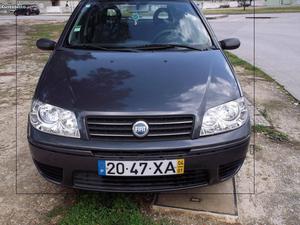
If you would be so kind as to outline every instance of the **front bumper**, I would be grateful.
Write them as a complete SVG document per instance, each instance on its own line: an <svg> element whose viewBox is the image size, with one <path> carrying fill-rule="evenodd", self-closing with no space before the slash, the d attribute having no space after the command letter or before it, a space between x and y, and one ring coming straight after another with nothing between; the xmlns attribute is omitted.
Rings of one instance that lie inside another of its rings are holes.
<svg viewBox="0 0 300 225"><path fill-rule="evenodd" d="M204 186L217 183L230 178L236 174L240 168L246 156L250 138L250 123L247 123L239 129L233 131L213 136L203 137L194 140L141 142L137 143L131 142L95 142L57 136L46 134L36 130L29 125L28 139L32 156L36 166L41 175L50 181L55 183L74 188L89 190L113 192L140 192L167 191ZM149 160L178 159L185 158L185 173L182 175L177 175L150 177L102 177L97 175L97 163L99 159L114 160Z"/></svg>

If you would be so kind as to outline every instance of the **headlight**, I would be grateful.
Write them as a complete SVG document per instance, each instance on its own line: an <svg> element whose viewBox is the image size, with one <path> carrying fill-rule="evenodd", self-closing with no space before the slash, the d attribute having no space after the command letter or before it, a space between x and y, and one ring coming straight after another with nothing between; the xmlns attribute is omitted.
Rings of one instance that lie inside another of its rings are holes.
<svg viewBox="0 0 300 225"><path fill-rule="evenodd" d="M77 120L75 114L68 110L63 109L59 107L53 106L49 104L46 104L36 100L33 102L32 107L30 114L30 121L33 127L43 132L49 133L57 135L72 137L76 138L80 138L80 134L78 128Z"/></svg>
<svg viewBox="0 0 300 225"><path fill-rule="evenodd" d="M235 129L243 125L246 121L248 117L248 112L246 104L243 97L241 98L209 109L205 112L202 123L201 131L200 132L200 136L210 135L220 133L231 130Z"/></svg>

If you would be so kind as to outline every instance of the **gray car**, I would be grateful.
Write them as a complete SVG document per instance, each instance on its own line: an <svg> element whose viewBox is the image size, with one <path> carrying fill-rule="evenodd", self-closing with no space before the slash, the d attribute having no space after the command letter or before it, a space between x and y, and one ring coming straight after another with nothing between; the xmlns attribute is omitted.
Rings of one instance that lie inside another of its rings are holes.
<svg viewBox="0 0 300 225"><path fill-rule="evenodd" d="M82 0L75 9L57 43L47 39L37 40L37 48L53 51L43 71L35 91L28 124L28 139L34 163L43 177L57 184L80 189L115 192L136 192L165 191L204 186L220 182L230 178L237 173L245 159L250 137L250 122L245 100L231 65L222 49L236 49L241 43L236 39L217 40L202 14L192 1L186 0L152 1L140 0L112 1Z"/></svg>

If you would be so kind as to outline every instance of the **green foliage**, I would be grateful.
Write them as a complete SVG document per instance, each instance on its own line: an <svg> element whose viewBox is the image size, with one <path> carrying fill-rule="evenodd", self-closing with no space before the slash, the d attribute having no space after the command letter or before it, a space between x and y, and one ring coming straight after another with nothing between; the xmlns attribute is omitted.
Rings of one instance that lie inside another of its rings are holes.
<svg viewBox="0 0 300 225"><path fill-rule="evenodd" d="M247 73L254 74L254 71L256 76L261 77L268 81L274 81L270 76L260 69L256 67L242 59L231 53L227 51L225 51L225 53L229 59L233 66L238 66L243 67L246 71Z"/></svg>
<svg viewBox="0 0 300 225"><path fill-rule="evenodd" d="M32 32L30 36L35 39L44 38L53 39L57 39L62 31L65 25L65 23L57 23L53 24L49 23L51 24L38 24L31 26L32 30Z"/></svg>
<svg viewBox="0 0 300 225"><path fill-rule="evenodd" d="M254 12L254 8L253 6L251 7L247 7L244 11L244 8L242 7L236 8L216 9L207 9L203 10L204 14L248 14L253 14ZM300 6L287 6L285 7L257 7L255 8L255 12L256 14L265 13L291 13L300 12Z"/></svg>
<svg viewBox="0 0 300 225"><path fill-rule="evenodd" d="M143 214L140 210L137 204L127 195L123 194L103 193L93 193L91 194L79 194L76 202L67 212L62 219L59 224L62 225L125 225L140 225L169 224L164 221L155 221L148 216Z"/></svg>
<svg viewBox="0 0 300 225"><path fill-rule="evenodd" d="M65 25L65 23L52 23L48 24L40 24L30 25L26 31L25 43L21 43L26 47L22 48L22 53L18 54L18 57L25 56L28 58L28 55L36 54L40 55L34 59L37 61L43 63L45 63L47 60L51 51L43 51L39 50L36 46L36 41L41 38L47 38L53 40L57 40L63 29Z"/></svg>
<svg viewBox="0 0 300 225"><path fill-rule="evenodd" d="M275 129L274 128L261 125L255 125L254 127L253 125L253 130L258 133L261 133L265 135L271 139L276 141L285 142L289 141L288 135Z"/></svg>

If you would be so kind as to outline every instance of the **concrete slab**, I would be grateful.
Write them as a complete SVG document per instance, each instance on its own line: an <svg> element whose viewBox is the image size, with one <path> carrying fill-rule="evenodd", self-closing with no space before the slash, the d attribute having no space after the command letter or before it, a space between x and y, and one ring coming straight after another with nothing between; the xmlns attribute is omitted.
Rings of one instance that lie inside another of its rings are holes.
<svg viewBox="0 0 300 225"><path fill-rule="evenodd" d="M248 151L247 156L239 172L235 176L234 178L218 184L206 187L163 193L159 194L154 202L152 209L157 212L176 217L188 218L204 219L215 221L216 224L231 223L235 224L239 222L239 217L238 212L241 206L237 204L239 196L250 196L255 193L255 179L253 143L253 139L251 139L251 144Z"/></svg>
<svg viewBox="0 0 300 225"><path fill-rule="evenodd" d="M186 209L195 211L199 211L216 214L221 214L228 215L237 216L237 203L235 187L235 182L233 178L222 183L214 185L207 187L197 188L179 191L170 192L164 193L159 194L156 199L154 205L156 207L163 207L177 209Z"/></svg>

